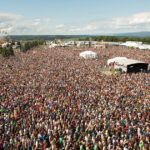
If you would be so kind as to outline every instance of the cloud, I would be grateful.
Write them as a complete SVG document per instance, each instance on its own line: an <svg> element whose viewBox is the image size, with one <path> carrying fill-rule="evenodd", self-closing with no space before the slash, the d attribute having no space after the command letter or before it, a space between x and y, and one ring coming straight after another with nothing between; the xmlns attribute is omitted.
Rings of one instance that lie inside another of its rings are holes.
<svg viewBox="0 0 150 150"><path fill-rule="evenodd" d="M86 33L87 32L92 31L92 32L97 30L98 29L98 25L92 24L87 25L82 27L76 27L74 26L69 29L70 32L82 32Z"/></svg>
<svg viewBox="0 0 150 150"><path fill-rule="evenodd" d="M144 13L140 13L132 15L133 16L121 17L112 19L112 27L117 28L137 28L141 29L142 26L143 29L147 29L147 26L149 30L150 28L150 12L146 12Z"/></svg>
<svg viewBox="0 0 150 150"><path fill-rule="evenodd" d="M55 22L50 18L46 17L44 18L40 18L30 19L20 15L5 13L0 13L0 33L2 33L6 32L9 34L91 34L110 33L121 32L125 32L132 31L130 32L139 31L150 31L150 12L143 12L141 13L133 14L129 16L115 17L110 19L106 18L101 20L94 21L90 21L87 23L77 24L75 25L70 22L70 23L66 25L65 23L55 24Z"/></svg>
<svg viewBox="0 0 150 150"><path fill-rule="evenodd" d="M13 31L13 28L17 21L19 21L22 17L23 16L13 14L5 13L0 13L0 33L5 33L9 32L9 33Z"/></svg>
<svg viewBox="0 0 150 150"><path fill-rule="evenodd" d="M56 26L56 29L61 29L65 27L65 25L64 24L60 24Z"/></svg>
<svg viewBox="0 0 150 150"><path fill-rule="evenodd" d="M13 27L3 27L5 28L0 28L0 33L5 34L9 33L7 32L12 32L13 31Z"/></svg>
<svg viewBox="0 0 150 150"><path fill-rule="evenodd" d="M4 13L0 13L0 23L5 22L16 21L22 18L22 16L14 14Z"/></svg>
<svg viewBox="0 0 150 150"><path fill-rule="evenodd" d="M58 24L60 25L56 25L56 32L63 32L61 31L66 32L67 29L65 25L63 24Z"/></svg>
<svg viewBox="0 0 150 150"><path fill-rule="evenodd" d="M99 29L97 28L99 27L95 24L90 24L86 26L85 29L86 30L91 31Z"/></svg>
<svg viewBox="0 0 150 150"><path fill-rule="evenodd" d="M150 31L150 12L141 12L143 13L139 13L128 16L120 17L116 17L109 19L98 20L94 22L92 22L87 25L81 26L77 26L69 29L71 30L68 31L72 32L76 32L78 34L82 32L84 34L89 33L87 34L102 33L109 33L124 32L145 31Z"/></svg>
<svg viewBox="0 0 150 150"><path fill-rule="evenodd" d="M44 33L45 35L45 33L50 31L50 29L49 31L51 19L49 18L30 19L28 19L23 16L14 14L4 13L0 13L0 34L6 34L4 33L11 34L40 34Z"/></svg>
<svg viewBox="0 0 150 150"><path fill-rule="evenodd" d="M140 13L134 14L130 16L119 17L111 18L113 19L103 21L96 23L99 27L99 29L103 30L104 32L107 28L107 30L114 32L113 31L117 32L117 31L121 32L126 31L124 32L133 31L131 32L136 31L149 31L150 29L150 12L144 12Z"/></svg>

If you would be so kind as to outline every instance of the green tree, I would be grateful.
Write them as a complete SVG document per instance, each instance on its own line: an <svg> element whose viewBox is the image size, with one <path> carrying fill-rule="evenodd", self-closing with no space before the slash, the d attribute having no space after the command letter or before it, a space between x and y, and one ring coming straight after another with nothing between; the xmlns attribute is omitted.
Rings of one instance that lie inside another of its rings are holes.
<svg viewBox="0 0 150 150"><path fill-rule="evenodd" d="M0 49L1 52L0 52L3 57L5 57L14 56L14 52L12 46L10 45L5 46L7 47L1 48Z"/></svg>

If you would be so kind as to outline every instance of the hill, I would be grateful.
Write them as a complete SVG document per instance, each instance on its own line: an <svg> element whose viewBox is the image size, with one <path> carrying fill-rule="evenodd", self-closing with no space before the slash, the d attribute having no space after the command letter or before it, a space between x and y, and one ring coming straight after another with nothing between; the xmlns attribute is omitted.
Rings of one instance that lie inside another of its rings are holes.
<svg viewBox="0 0 150 150"><path fill-rule="evenodd" d="M122 36L135 37L150 37L150 32L149 31L146 31L142 32L134 32L124 33L114 34L114 36Z"/></svg>

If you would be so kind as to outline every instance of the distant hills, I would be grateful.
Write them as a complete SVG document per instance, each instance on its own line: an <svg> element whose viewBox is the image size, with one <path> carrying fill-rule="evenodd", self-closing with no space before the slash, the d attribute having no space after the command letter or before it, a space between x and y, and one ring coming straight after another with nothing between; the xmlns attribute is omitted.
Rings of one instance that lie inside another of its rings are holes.
<svg viewBox="0 0 150 150"><path fill-rule="evenodd" d="M142 38L150 38L150 31L145 31L143 32L135 32L123 33L111 34L113 33L109 34L106 34L102 35L98 34L94 35L90 34L92 35L9 35L9 37L7 38L14 40L49 40L62 39L60 40L69 39L76 39L83 38L87 37L85 38L89 39L89 37L101 37L105 36L107 37L111 36L120 37L127 37Z"/></svg>
<svg viewBox="0 0 150 150"><path fill-rule="evenodd" d="M115 34L112 36L122 36L135 37L150 37L150 31L145 31L143 32L135 32L123 33Z"/></svg>
<svg viewBox="0 0 150 150"><path fill-rule="evenodd" d="M78 38L85 37L85 35L10 35L9 38L13 40L50 40L61 39L59 40L64 39L74 39Z"/></svg>

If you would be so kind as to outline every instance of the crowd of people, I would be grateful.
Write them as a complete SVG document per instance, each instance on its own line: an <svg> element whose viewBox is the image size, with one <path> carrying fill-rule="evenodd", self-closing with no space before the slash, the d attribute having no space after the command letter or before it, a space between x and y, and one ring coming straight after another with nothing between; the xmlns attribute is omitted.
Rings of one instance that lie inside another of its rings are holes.
<svg viewBox="0 0 150 150"><path fill-rule="evenodd" d="M79 53L87 48L48 48L44 46L28 51L25 53L17 52L14 57L8 59L0 58L0 144L0 149L5 150L135 150L149 150L150 144L150 73L145 73L110 75L108 76L100 72L102 67L106 67L107 59L119 56L141 60L150 63L150 51L141 51L134 49L130 49L123 47L117 47L113 46L105 49L91 49L98 53L98 59L86 60L79 57Z"/></svg>

